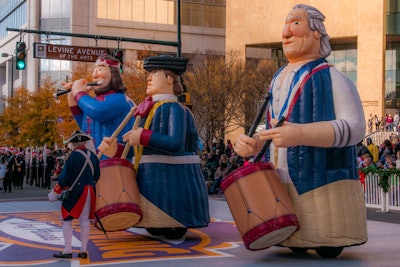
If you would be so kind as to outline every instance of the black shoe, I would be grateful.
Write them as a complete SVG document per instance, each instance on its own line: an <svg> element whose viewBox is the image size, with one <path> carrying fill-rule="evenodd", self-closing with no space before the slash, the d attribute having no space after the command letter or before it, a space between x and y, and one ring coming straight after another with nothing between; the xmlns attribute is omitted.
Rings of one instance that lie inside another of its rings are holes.
<svg viewBox="0 0 400 267"><path fill-rule="evenodd" d="M77 257L79 258L86 259L88 256L87 252L81 252L79 253L78 253Z"/></svg>
<svg viewBox="0 0 400 267"><path fill-rule="evenodd" d="M65 253L65 254L62 252L58 252L60 253L53 254L53 257L58 258L72 258L72 253Z"/></svg>

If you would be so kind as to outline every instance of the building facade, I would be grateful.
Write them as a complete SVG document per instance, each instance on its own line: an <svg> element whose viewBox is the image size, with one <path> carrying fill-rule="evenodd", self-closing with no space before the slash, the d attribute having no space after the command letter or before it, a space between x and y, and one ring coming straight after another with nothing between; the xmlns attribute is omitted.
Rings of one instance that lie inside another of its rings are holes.
<svg viewBox="0 0 400 267"><path fill-rule="evenodd" d="M284 64L281 33L284 25L285 18L294 5L300 3L312 5L317 8L326 16L325 23L327 31L331 38L332 54L327 58L329 62L347 75L357 86L362 102L367 122L370 114L377 115L381 118L386 113L390 114L397 113L400 109L400 4L400 0L357 0L353 1L343 0L289 0L285 1L275 0L238 0L236 1L227 1L226 14L226 51L233 50L239 51L243 58L247 57L249 49L254 48L263 49L273 60L278 66ZM236 140L235 136L231 136L232 140Z"/></svg>
<svg viewBox="0 0 400 267"><path fill-rule="evenodd" d="M124 52L124 60L137 60L138 51L144 50L160 53L177 53L177 47L164 45L118 41L118 38L128 38L174 42L178 42L178 16L176 0L90 0L86 1L70 0L10 0L0 2L0 50L2 54L0 61L0 86L3 97L12 97L14 89L23 86L32 91L36 90L45 78L50 77L53 81L60 82L70 78L74 62L67 60L34 58L34 43L41 43L59 45L87 47L99 47L113 49L121 48ZM225 0L180 0L181 14L180 18L181 24L181 55L190 57L191 54L203 54L208 50L212 50L223 55L225 51ZM15 70L15 50L16 42L21 40L27 43L26 70ZM85 38L45 34L41 32L58 32L80 34L91 36L99 36L116 37L110 40L94 38ZM42 34L10 31L6 28L27 29L40 32ZM4 101L0 106L4 109Z"/></svg>

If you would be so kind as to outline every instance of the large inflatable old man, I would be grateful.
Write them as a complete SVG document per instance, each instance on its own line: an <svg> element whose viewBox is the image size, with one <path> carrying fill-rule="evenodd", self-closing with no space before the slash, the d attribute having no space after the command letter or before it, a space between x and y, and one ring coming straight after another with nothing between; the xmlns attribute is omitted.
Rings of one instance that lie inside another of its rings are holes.
<svg viewBox="0 0 400 267"><path fill-rule="evenodd" d="M345 246L362 245L367 241L366 210L362 189L358 177L355 145L363 138L365 131L365 119L359 95L353 83L343 74L327 63L325 59L331 52L328 35L323 24L325 16L313 7L306 5L296 5L287 16L282 34L284 53L289 62L275 74L269 89L272 96L267 114L267 124L269 129L264 130L252 137L241 135L236 142L234 149L236 153L242 156L255 155L267 140L272 140L269 156L289 194L301 227L280 245L289 247L296 252L314 248L318 254L324 257L337 257ZM278 119L284 116L286 120L282 127L272 128Z"/></svg>

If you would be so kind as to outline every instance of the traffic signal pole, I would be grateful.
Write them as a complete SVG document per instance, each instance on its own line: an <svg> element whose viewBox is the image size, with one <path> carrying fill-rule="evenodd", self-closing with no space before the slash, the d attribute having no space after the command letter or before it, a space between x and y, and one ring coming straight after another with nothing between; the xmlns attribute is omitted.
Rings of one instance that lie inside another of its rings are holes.
<svg viewBox="0 0 400 267"><path fill-rule="evenodd" d="M12 31L17 32L28 33L48 35L67 36L72 37L87 38L91 38L97 40L113 40L119 42L129 42L142 43L162 45L169 46L177 47L181 44L178 42L167 41L157 40L145 39L135 38L119 37L113 36L95 35L85 34L73 33L57 32L49 31L45 31L26 29L8 28L7 26L6 31Z"/></svg>
<svg viewBox="0 0 400 267"><path fill-rule="evenodd" d="M93 35L87 34L71 33L61 32L45 31L26 29L6 28L7 31L12 31L22 33L27 33L48 35L67 36L71 37L86 38L91 38L97 40L113 40L119 42L130 42L152 44L168 46L177 47L177 56L180 57L181 55L181 0L177 0L177 41L175 42L170 41L156 40L136 38L119 37L115 36Z"/></svg>

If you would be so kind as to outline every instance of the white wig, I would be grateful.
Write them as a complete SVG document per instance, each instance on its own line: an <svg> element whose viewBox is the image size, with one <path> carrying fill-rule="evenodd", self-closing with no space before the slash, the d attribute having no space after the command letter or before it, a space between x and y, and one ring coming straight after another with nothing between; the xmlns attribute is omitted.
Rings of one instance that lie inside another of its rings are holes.
<svg viewBox="0 0 400 267"><path fill-rule="evenodd" d="M308 20L310 28L313 31L317 31L321 34L320 47L320 55L324 58L328 57L330 55L331 51L330 38L326 31L325 27L323 23L325 19L325 16L317 9L311 6L304 4L298 4L293 7L293 9L303 8L307 13L308 15Z"/></svg>

